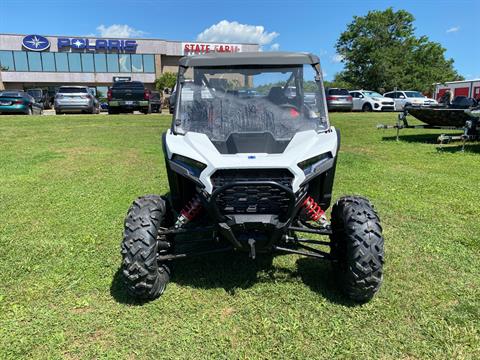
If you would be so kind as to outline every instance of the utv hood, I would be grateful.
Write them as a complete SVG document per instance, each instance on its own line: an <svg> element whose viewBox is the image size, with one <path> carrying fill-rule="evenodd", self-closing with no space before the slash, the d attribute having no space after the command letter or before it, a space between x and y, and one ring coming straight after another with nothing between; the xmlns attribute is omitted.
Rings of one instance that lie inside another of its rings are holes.
<svg viewBox="0 0 480 360"><path fill-rule="evenodd" d="M327 159L326 168L333 166L333 162L337 152L337 131L333 126L329 130L318 133L313 130L298 132L286 145L282 152L267 152L269 145L257 144L248 147L254 151L246 152L246 146L241 145L245 139L235 139L230 149L236 148L242 152L232 153L226 153L213 144L205 134L193 132L189 132L184 135L176 135L169 131L166 136L166 146L167 156L170 161L175 154L200 162L206 166L197 179L203 184L205 192L212 193L213 187L210 178L213 173L220 169L287 169L295 176L291 187L294 192L298 191L306 176L303 170L297 165L301 162L325 154ZM255 138L258 134L252 134L252 138L259 142L265 139ZM246 141L255 142L251 139L247 139L245 134Z"/></svg>

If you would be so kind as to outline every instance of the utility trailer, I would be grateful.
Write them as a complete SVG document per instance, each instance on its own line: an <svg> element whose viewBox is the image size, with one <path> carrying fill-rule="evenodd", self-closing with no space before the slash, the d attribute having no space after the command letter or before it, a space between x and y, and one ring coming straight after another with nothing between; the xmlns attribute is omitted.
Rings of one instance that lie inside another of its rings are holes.
<svg viewBox="0 0 480 360"><path fill-rule="evenodd" d="M398 114L397 124L393 125L378 124L376 129L396 129L396 140L399 141L400 129L423 129L446 130L452 130L463 131L462 135L453 135L441 134L437 139L437 143L441 145L449 143L453 141L463 141L462 150L463 152L467 141L475 141L480 140L480 125L479 127L480 108L470 109L427 108L417 107L408 107ZM408 124L408 114L427 124L415 125Z"/></svg>

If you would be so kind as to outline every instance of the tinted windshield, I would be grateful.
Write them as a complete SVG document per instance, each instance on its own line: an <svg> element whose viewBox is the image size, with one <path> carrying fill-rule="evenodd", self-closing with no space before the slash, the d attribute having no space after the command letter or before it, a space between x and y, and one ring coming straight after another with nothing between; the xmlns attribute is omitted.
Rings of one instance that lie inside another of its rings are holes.
<svg viewBox="0 0 480 360"><path fill-rule="evenodd" d="M24 93L22 92L0 92L0 97L8 97L19 98L23 97Z"/></svg>
<svg viewBox="0 0 480 360"><path fill-rule="evenodd" d="M413 91L406 91L404 92L407 97L412 98L422 98L425 96L419 92Z"/></svg>
<svg viewBox="0 0 480 360"><path fill-rule="evenodd" d="M350 93L345 89L338 89L334 88L336 89L329 89L328 92L329 95L350 95Z"/></svg>
<svg viewBox="0 0 480 360"><path fill-rule="evenodd" d="M144 84L140 82L115 82L112 87L113 88L115 89L132 88L144 89Z"/></svg>
<svg viewBox="0 0 480 360"><path fill-rule="evenodd" d="M28 90L27 93L32 96L38 98L38 97L42 97L42 91L37 89L35 90Z"/></svg>
<svg viewBox="0 0 480 360"><path fill-rule="evenodd" d="M257 66L197 68L193 69L193 77L181 84L181 90L178 102L179 110L177 115L176 130L180 132L194 131L206 134L212 141L224 141L233 133L271 133L275 139L290 140L297 132L309 130L323 130L328 128L328 120L324 105L321 82L314 81L315 71L309 64L285 67L263 67Z"/></svg>
<svg viewBox="0 0 480 360"><path fill-rule="evenodd" d="M87 88L66 87L65 87L61 87L58 92L61 93L88 93L88 92Z"/></svg>
<svg viewBox="0 0 480 360"><path fill-rule="evenodd" d="M372 97L382 97L382 95L376 92L372 91L366 91L364 92L365 96Z"/></svg>

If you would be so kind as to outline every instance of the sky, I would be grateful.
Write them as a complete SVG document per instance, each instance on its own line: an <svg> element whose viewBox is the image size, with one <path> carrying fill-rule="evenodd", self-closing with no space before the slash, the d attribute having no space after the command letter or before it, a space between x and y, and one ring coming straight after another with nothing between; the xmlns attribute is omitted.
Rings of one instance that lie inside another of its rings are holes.
<svg viewBox="0 0 480 360"><path fill-rule="evenodd" d="M441 43L446 50L446 57L454 59L457 71L467 79L480 78L480 63L479 28L480 0L418 0L376 1L370 0L352 1L262 0L223 1L203 0L195 1L111 0L83 1L71 0L0 0L0 33L53 35L158 38L170 40L199 41L250 42L260 43L263 51L301 51L312 52L320 56L325 77L329 81L343 68L341 59L335 51L335 42L355 16L363 16L370 10L382 10L389 7L407 10L415 16L416 36L427 35L431 40Z"/></svg>

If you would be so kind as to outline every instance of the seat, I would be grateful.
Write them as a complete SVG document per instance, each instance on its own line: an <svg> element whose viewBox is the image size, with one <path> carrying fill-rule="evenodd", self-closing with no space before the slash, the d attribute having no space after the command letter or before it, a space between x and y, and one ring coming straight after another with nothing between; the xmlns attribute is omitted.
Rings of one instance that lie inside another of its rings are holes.
<svg viewBox="0 0 480 360"><path fill-rule="evenodd" d="M272 87L269 92L266 99L276 105L280 105L288 103L288 99L284 92L283 88L281 87Z"/></svg>

